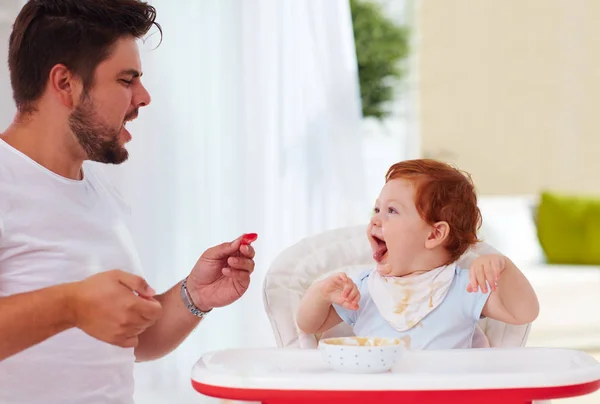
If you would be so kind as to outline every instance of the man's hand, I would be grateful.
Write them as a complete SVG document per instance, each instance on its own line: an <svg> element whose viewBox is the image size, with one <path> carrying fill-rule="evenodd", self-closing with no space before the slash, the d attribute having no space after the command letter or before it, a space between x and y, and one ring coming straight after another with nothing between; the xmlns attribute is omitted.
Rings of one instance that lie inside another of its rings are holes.
<svg viewBox="0 0 600 404"><path fill-rule="evenodd" d="M136 347L138 343L138 336L149 327L161 316L161 304L152 298L155 293L142 277L118 270L113 270L92 276L82 281L71 284L69 299L73 325L91 336L108 343L122 347Z"/></svg>
<svg viewBox="0 0 600 404"><path fill-rule="evenodd" d="M321 283L320 288L321 297L330 303L339 305L351 310L357 310L359 307L360 293L356 284L344 273L339 273L328 277Z"/></svg>
<svg viewBox="0 0 600 404"><path fill-rule="evenodd" d="M498 254L491 254L478 257L472 263L470 269L470 283L467 287L467 291L470 293L480 290L484 293L488 292L487 284L489 285L492 292L496 291L497 282L507 266L506 256Z"/></svg>
<svg viewBox="0 0 600 404"><path fill-rule="evenodd" d="M188 278L187 284L188 290L196 307L203 311L207 311L213 308L226 306L238 300L245 292L249 286L250 276L254 269L255 264L253 260L255 252L250 244L257 239L257 235L253 233L244 235L231 242L224 243L206 250L199 259Z"/></svg>

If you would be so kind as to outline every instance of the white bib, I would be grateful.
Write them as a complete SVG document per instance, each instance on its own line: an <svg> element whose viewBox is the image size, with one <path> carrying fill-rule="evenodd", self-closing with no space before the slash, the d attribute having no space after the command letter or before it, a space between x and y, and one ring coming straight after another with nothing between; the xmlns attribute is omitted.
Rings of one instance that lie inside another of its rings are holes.
<svg viewBox="0 0 600 404"><path fill-rule="evenodd" d="M409 330L417 324L439 305L446 296L454 278L456 266L455 263L440 267L419 275L401 277L383 276L377 271L373 271L369 277L368 284L370 294L379 311L384 318L392 327L401 332Z"/></svg>

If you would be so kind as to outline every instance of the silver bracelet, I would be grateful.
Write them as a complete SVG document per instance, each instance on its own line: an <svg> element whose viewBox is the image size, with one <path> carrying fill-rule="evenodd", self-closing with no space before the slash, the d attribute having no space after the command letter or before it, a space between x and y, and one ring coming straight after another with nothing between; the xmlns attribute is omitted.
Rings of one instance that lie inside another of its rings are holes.
<svg viewBox="0 0 600 404"><path fill-rule="evenodd" d="M212 309L207 311L203 311L197 308L194 303L191 297L187 288L187 277L181 282L180 294L183 301L186 306L191 313L197 317L204 318Z"/></svg>

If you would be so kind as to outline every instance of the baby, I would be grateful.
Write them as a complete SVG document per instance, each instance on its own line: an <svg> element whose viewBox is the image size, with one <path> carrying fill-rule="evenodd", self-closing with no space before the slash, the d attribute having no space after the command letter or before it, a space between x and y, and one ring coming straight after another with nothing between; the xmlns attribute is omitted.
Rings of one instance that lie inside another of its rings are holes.
<svg viewBox="0 0 600 404"><path fill-rule="evenodd" d="M478 320L484 316L511 324L524 324L532 322L538 315L539 308L536 295L528 281L518 268L505 256L498 254L483 255L474 260L469 268L460 268L456 262L467 250L478 242L477 233L481 218L474 186L469 176L447 164L433 160L422 159L405 161L394 165L388 170L385 184L375 205L374 213L367 229L367 234L377 267L351 279L342 273L333 275L311 286L301 301L297 318L298 327L305 333L322 333L343 321L352 326L355 336L400 337L410 349L434 349L471 348Z"/></svg>

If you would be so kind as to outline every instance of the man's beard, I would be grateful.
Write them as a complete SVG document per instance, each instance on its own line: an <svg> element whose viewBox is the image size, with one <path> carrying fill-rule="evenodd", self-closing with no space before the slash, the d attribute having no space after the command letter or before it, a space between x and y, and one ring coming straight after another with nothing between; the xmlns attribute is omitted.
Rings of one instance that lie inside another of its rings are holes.
<svg viewBox="0 0 600 404"><path fill-rule="evenodd" d="M120 164L124 162L128 159L128 152L124 147L119 144L119 137L122 127L115 129L104 123L98 116L95 111L95 106L89 95L85 94L82 97L81 102L69 116L69 126L71 130L75 135L80 145L86 153L89 160L109 164Z"/></svg>

